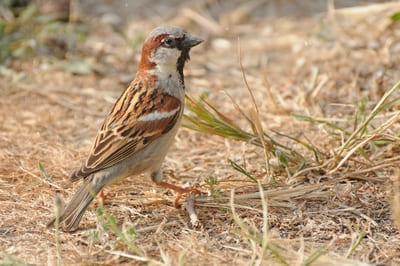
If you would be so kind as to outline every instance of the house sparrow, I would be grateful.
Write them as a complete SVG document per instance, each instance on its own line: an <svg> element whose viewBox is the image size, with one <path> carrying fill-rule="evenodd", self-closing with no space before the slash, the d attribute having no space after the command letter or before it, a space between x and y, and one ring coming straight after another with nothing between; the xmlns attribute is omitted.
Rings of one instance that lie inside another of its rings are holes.
<svg viewBox="0 0 400 266"><path fill-rule="evenodd" d="M141 59L136 77L115 103L111 111L106 118L92 145L89 155L84 165L71 174L70 179L74 181L83 179L83 184L78 190L60 215L60 221L67 232L76 230L85 211L95 196L107 185L131 175L135 175L145 172L150 172L152 181L161 186L174 190L178 193L177 200L182 193L193 191L193 189L183 188L162 181L161 165L176 134L183 114L185 93L183 70L186 61L190 60L189 53L191 48L203 42L203 40L190 34L180 27L164 26L155 29L150 33L143 45ZM51 226L55 222L54 218L47 226Z"/></svg>

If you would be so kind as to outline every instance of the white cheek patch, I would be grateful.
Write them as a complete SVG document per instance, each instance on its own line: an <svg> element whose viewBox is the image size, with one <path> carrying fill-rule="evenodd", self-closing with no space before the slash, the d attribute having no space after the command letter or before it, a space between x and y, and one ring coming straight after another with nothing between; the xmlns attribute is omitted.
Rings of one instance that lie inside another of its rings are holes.
<svg viewBox="0 0 400 266"><path fill-rule="evenodd" d="M169 112L160 112L156 111L146 115L140 117L138 120L139 121L143 122L147 122L151 121L164 119L172 116L176 114L178 110L179 109L176 109Z"/></svg>
<svg viewBox="0 0 400 266"><path fill-rule="evenodd" d="M170 65L176 67L176 64L177 60L181 54L181 52L176 48L171 48L159 47L152 55L152 56L151 60L158 65Z"/></svg>

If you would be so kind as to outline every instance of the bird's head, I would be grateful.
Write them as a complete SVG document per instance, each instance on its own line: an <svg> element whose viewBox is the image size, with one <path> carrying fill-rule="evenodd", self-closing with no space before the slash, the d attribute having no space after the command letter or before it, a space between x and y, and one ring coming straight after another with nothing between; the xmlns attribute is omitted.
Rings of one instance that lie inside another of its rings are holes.
<svg viewBox="0 0 400 266"><path fill-rule="evenodd" d="M202 39L192 35L180 27L170 26L162 26L154 29L149 35L145 41L142 50L142 56L139 68L141 70L157 70L161 72L171 72L176 71L183 77L183 68L186 61L190 59L189 52L191 48L203 42Z"/></svg>

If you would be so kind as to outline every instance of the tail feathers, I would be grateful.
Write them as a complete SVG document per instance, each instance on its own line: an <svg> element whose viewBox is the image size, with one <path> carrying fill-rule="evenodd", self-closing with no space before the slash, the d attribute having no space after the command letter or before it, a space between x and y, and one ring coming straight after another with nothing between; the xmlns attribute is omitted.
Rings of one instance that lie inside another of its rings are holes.
<svg viewBox="0 0 400 266"><path fill-rule="evenodd" d="M70 178L71 181L74 182L81 179L85 179L85 178L92 173L88 172L86 173L84 172L85 166L81 166L83 167L77 169L73 172L71 173Z"/></svg>
<svg viewBox="0 0 400 266"><path fill-rule="evenodd" d="M63 229L66 231L76 231L78 227L82 217L90 203L91 203L93 199L104 186L97 186L90 183L84 183L78 190L63 211L59 218L60 224L64 223ZM48 227L52 226L55 222L56 219L54 219L48 223L47 226Z"/></svg>

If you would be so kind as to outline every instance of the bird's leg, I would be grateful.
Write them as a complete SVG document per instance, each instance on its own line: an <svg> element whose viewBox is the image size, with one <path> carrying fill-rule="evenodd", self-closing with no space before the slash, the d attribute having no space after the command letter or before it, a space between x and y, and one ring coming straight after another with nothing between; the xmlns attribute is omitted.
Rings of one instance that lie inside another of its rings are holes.
<svg viewBox="0 0 400 266"><path fill-rule="evenodd" d="M98 195L98 197L101 203L101 205L104 205L106 198L107 200L108 194L109 193L105 193L103 189L102 189Z"/></svg>
<svg viewBox="0 0 400 266"><path fill-rule="evenodd" d="M173 204L175 208L179 208L179 201L183 194L192 192L196 194L198 194L200 193L198 189L192 187L184 188L170 184L166 182L158 182L156 184L162 187L174 190L177 194Z"/></svg>
<svg viewBox="0 0 400 266"><path fill-rule="evenodd" d="M179 201L183 194L192 192L199 195L200 191L198 189L190 187L187 188L183 188L166 182L161 181L162 179L162 174L160 170L157 170L151 174L152 181L156 183L158 185L162 187L167 188L173 190L178 193L177 194L177 195L173 203L173 204L175 208L179 208Z"/></svg>

